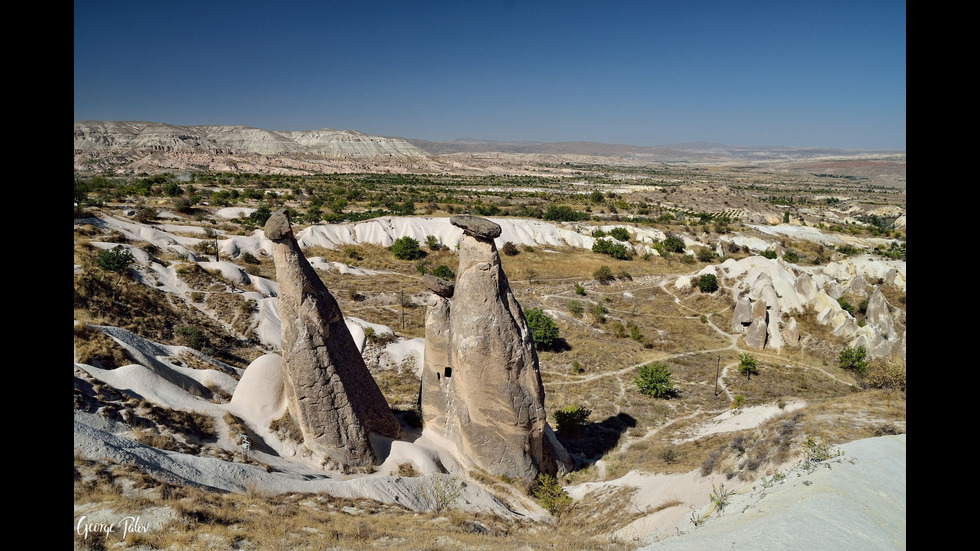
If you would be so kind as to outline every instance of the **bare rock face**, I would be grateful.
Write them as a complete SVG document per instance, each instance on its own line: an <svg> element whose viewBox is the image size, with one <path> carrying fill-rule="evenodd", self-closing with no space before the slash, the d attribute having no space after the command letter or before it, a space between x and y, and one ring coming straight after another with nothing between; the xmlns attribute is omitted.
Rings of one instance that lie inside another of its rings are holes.
<svg viewBox="0 0 980 551"><path fill-rule="evenodd" d="M731 326L733 332L740 333L753 322L753 309L751 301L748 296L744 296L738 300L735 309Z"/></svg>
<svg viewBox="0 0 980 551"><path fill-rule="evenodd" d="M748 328L744 331L744 337L746 345L752 348L762 350L766 345L768 334L768 326L764 317L760 318L756 318Z"/></svg>
<svg viewBox="0 0 980 551"><path fill-rule="evenodd" d="M469 215L458 215L453 217L449 220L452 224L463 229L464 233L467 235L486 240L491 240L500 236L502 230L500 225L486 219Z"/></svg>
<svg viewBox="0 0 980 551"><path fill-rule="evenodd" d="M282 352L288 409L301 429L307 448L340 466L367 466L374 463L375 455L369 440L370 432L396 438L400 433L400 426L367 368L352 338L336 301L305 258L293 234L285 211L278 211L270 218L265 227L266 235L275 243L274 254L278 286L278 310L282 325Z"/></svg>
<svg viewBox="0 0 980 551"><path fill-rule="evenodd" d="M894 319L888 307L887 301L885 299L879 288L875 288L869 301L866 315L868 324L876 328L886 339L895 339L897 335L894 328Z"/></svg>
<svg viewBox="0 0 980 551"><path fill-rule="evenodd" d="M438 295L445 298L448 298L452 296L454 292L454 285L446 280L437 277L431 274L425 274L422 279L423 283L429 290Z"/></svg>
<svg viewBox="0 0 980 551"><path fill-rule="evenodd" d="M530 482L541 472L554 474L570 466L569 456L557 441L547 424L538 360L524 315L509 286L492 238L500 235L500 226L483 218L453 217L450 222L465 230L459 248L459 266L455 289L451 299L439 295L432 297L427 311L425 360L422 378L421 400L425 434L450 449L464 466L478 466L494 474L504 474Z"/></svg>
<svg viewBox="0 0 980 551"><path fill-rule="evenodd" d="M798 324L794 317L790 317L783 327L782 332L783 340L787 346L794 347L799 345L800 337L800 332Z"/></svg>

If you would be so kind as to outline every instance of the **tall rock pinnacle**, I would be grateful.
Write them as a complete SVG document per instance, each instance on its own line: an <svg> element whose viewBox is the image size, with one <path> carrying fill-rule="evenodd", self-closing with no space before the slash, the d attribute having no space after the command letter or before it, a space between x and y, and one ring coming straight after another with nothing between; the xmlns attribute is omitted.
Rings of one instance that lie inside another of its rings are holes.
<svg viewBox="0 0 980 551"><path fill-rule="evenodd" d="M501 232L500 226L490 221L470 216L454 216L450 222L465 231L459 246L459 268L454 291L428 282L435 295L430 300L426 320L425 363L422 378L421 400L425 434L452 450L463 464L479 466L491 472L531 481L541 472L553 474L568 467L569 457L548 426L538 360L524 315L510 288L493 241Z"/></svg>
<svg viewBox="0 0 980 551"><path fill-rule="evenodd" d="M348 330L336 301L305 258L294 236L285 211L278 211L267 221L265 235L275 243L274 254L278 286L278 311L282 327L282 349L288 408L301 430L307 447L340 466L369 466L376 460L369 438L370 432L396 438L400 433L400 426L368 369Z"/></svg>

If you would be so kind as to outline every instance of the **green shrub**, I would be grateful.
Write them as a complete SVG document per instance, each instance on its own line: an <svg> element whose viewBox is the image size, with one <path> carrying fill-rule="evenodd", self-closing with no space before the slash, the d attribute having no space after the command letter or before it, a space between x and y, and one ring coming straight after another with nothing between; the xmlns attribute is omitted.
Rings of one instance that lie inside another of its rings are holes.
<svg viewBox="0 0 980 551"><path fill-rule="evenodd" d="M591 309L591 313L596 322L603 324L606 322L606 316L607 310L605 306L600 303L596 303Z"/></svg>
<svg viewBox="0 0 980 551"><path fill-rule="evenodd" d="M772 249L768 249L766 250L761 252L760 255L768 259L776 259L778 255L776 251Z"/></svg>
<svg viewBox="0 0 980 551"><path fill-rule="evenodd" d="M625 326L619 321L614 321L611 326L611 331L615 337L620 338L625 338L627 335L627 330Z"/></svg>
<svg viewBox="0 0 980 551"><path fill-rule="evenodd" d="M198 350L206 352L209 348L209 340L203 330L194 325L181 325L175 331L176 335L183 341L185 345Z"/></svg>
<svg viewBox="0 0 980 551"><path fill-rule="evenodd" d="M614 227L609 233L609 235L619 241L626 242L630 240L630 235L627 229L623 227Z"/></svg>
<svg viewBox="0 0 980 551"><path fill-rule="evenodd" d="M135 220L140 223L147 223L152 221L156 219L158 215L157 209L150 207L143 207L137 211L134 217Z"/></svg>
<svg viewBox="0 0 980 551"><path fill-rule="evenodd" d="M260 261L251 253L247 251L242 253L240 257L242 261L248 264L260 264Z"/></svg>
<svg viewBox="0 0 980 551"><path fill-rule="evenodd" d="M586 295L586 291L584 287L578 283L574 283L574 291L577 295L584 296Z"/></svg>
<svg viewBox="0 0 980 551"><path fill-rule="evenodd" d="M104 271L118 274L120 279L124 273L126 273L135 260L130 250L120 245L110 249L105 249L99 252L96 261L99 268Z"/></svg>
<svg viewBox="0 0 980 551"><path fill-rule="evenodd" d="M595 271L593 275L596 280L601 284L607 284L611 281L615 279L610 266L602 265Z"/></svg>
<svg viewBox="0 0 980 551"><path fill-rule="evenodd" d="M854 348L847 348L841 351L838 356L838 364L840 368L847 369L852 369L862 376L867 374L869 367L868 363L866 359L867 354L866 349L862 346Z"/></svg>
<svg viewBox="0 0 980 551"><path fill-rule="evenodd" d="M596 239L592 247L592 251L598 253L606 254L620 260L630 260L632 257L632 252L625 245L606 239Z"/></svg>
<svg viewBox="0 0 980 551"><path fill-rule="evenodd" d="M552 416L555 423L555 429L560 433L564 435L578 434L587 421L592 411L576 404L570 405L555 411Z"/></svg>
<svg viewBox="0 0 980 551"><path fill-rule="evenodd" d="M438 238L433 235L426 235L426 245L430 250L435 251L440 250L442 246L439 242Z"/></svg>
<svg viewBox="0 0 980 551"><path fill-rule="evenodd" d="M662 244L662 246L666 251L671 252L681 253L685 251L683 239L672 233L668 233Z"/></svg>
<svg viewBox="0 0 980 551"><path fill-rule="evenodd" d="M543 473L538 475L536 482L532 490L532 494L546 510L554 516L560 518L566 514L571 508L573 501L571 497L564 491L557 479L553 476Z"/></svg>
<svg viewBox="0 0 980 551"><path fill-rule="evenodd" d="M581 302L575 300L571 300L567 303L567 307L570 313L577 317L581 317L584 312L584 308Z"/></svg>
<svg viewBox="0 0 980 551"><path fill-rule="evenodd" d="M702 274L698 280L698 287L701 293L713 293L719 289L716 274Z"/></svg>
<svg viewBox="0 0 980 551"><path fill-rule="evenodd" d="M846 311L853 316L855 311L854 306L849 303L846 299L842 297L842 298L838 299L838 303L842 309Z"/></svg>
<svg viewBox="0 0 980 551"><path fill-rule="evenodd" d="M529 308L525 313L525 317L533 339L536 349L547 349L553 346L559 338L559 330L552 319L545 314L540 308Z"/></svg>
<svg viewBox="0 0 980 551"><path fill-rule="evenodd" d="M665 364L657 362L639 366L637 375L634 381L641 393L656 398L671 398L677 396L677 389L676 385L672 380L672 373Z"/></svg>
<svg viewBox="0 0 980 551"><path fill-rule="evenodd" d="M438 265L433 271L432 269L432 274L437 277L448 280L454 280L456 275L448 266L444 265Z"/></svg>
<svg viewBox="0 0 980 551"><path fill-rule="evenodd" d="M544 213L543 218L550 221L577 221L585 219L590 216L587 214L576 211L570 207L562 205L563 206L550 205Z"/></svg>
<svg viewBox="0 0 980 551"><path fill-rule="evenodd" d="M396 239L389 248L389 249L396 258L404 260L414 260L422 257L422 252L419 247L419 241L407 236Z"/></svg>

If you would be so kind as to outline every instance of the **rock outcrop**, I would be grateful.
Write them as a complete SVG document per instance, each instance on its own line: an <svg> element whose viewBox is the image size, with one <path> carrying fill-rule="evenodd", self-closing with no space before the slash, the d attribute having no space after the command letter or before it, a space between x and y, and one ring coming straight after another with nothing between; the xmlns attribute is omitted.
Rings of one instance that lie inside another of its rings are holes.
<svg viewBox="0 0 980 551"><path fill-rule="evenodd" d="M288 409L302 431L305 445L330 464L343 467L361 467L373 464L376 458L369 439L371 433L394 437L399 435L400 427L365 364L346 325L337 302L309 264L297 243L285 212L280 210L270 218L265 227L266 236L273 241L278 287L278 310L282 328L282 353Z"/></svg>
<svg viewBox="0 0 980 551"><path fill-rule="evenodd" d="M421 401L425 435L451 450L463 465L480 467L494 474L503 474L530 482L541 472L553 474L569 467L569 457L547 424L538 360L523 312L511 291L493 240L500 235L500 227L491 221L470 216L456 216L450 221L465 231L459 249L459 266L455 289L447 292L444 286L430 286L436 294L430 299L426 319L425 361L422 378Z"/></svg>

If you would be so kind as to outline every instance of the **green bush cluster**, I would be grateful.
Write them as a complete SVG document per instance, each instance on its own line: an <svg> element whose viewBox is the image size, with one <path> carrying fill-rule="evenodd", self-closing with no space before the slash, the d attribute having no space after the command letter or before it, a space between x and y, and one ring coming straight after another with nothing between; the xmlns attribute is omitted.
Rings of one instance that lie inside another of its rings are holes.
<svg viewBox="0 0 980 551"><path fill-rule="evenodd" d="M838 354L838 363L840 368L847 369L853 369L860 375L866 375L869 369L869 365L866 358L867 354L866 349L862 346L857 347L850 347L843 350Z"/></svg>
<svg viewBox="0 0 980 551"><path fill-rule="evenodd" d="M598 253L606 254L620 260L630 260L632 257L632 252L625 245L606 239L596 239L592 247L592 251Z"/></svg>
<svg viewBox="0 0 980 551"><path fill-rule="evenodd" d="M698 280L698 287L701 293L713 293L719 289L716 274L702 274Z"/></svg>
<svg viewBox="0 0 980 551"><path fill-rule="evenodd" d="M422 253L418 241L408 236L404 236L394 241L389 249L396 258L404 260L414 260L422 257Z"/></svg>
<svg viewBox="0 0 980 551"><path fill-rule="evenodd" d="M552 347L559 338L559 330L552 319L545 314L541 308L531 308L524 312L536 349L547 349Z"/></svg>
<svg viewBox="0 0 980 551"><path fill-rule="evenodd" d="M672 373L665 364L658 362L654 362L639 367L637 375L634 381L641 393L656 398L671 398L677 395L677 387L672 378Z"/></svg>
<svg viewBox="0 0 980 551"><path fill-rule="evenodd" d="M546 210L543 216L543 219L551 221L577 221L589 218L590 216L586 213L577 211L566 205L550 205Z"/></svg>
<svg viewBox="0 0 980 551"><path fill-rule="evenodd" d="M456 274L448 266L444 265L440 265L432 270L432 274L437 277L448 280L454 280Z"/></svg>
<svg viewBox="0 0 980 551"><path fill-rule="evenodd" d="M626 242L630 240L630 235L627 229L623 227L616 227L609 231L609 236L610 236L619 241Z"/></svg>

